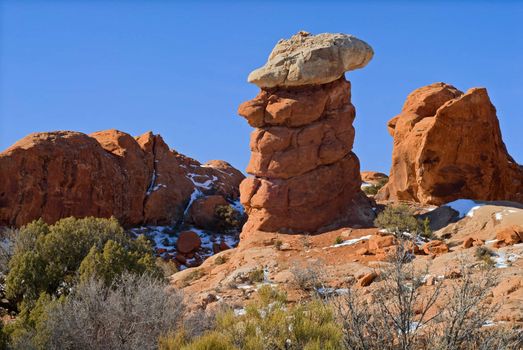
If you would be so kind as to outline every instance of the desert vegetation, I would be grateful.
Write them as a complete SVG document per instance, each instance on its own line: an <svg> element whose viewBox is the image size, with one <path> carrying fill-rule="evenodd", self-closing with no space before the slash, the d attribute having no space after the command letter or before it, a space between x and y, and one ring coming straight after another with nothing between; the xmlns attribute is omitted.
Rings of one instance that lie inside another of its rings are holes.
<svg viewBox="0 0 523 350"><path fill-rule="evenodd" d="M259 286L254 298L240 309L221 302L206 311L191 309L182 293L168 285L154 259L147 241L129 239L114 219L82 219L64 219L51 226L38 220L22 228L15 236L8 234L4 240L2 256L8 259L6 294L16 306L15 317L0 327L0 344L6 349L212 349L245 350L300 349L349 349L359 350L390 349L517 349L523 345L523 336L508 323L493 323L492 319L498 305L489 302L488 296L492 287L496 285L496 277L488 264L470 264L464 261L452 281L429 278L426 269L416 269L406 253L407 240L402 241L376 272L377 277L370 287L360 288L352 281L349 288L326 294L326 280L322 263L291 267L294 283L309 296L299 301L289 302L285 291L265 282L263 266L248 271L246 280ZM202 269L196 269L188 275L186 283L191 283L203 276ZM476 249L476 257L480 260L491 253L482 247ZM405 221L419 229L418 222L409 218ZM403 223L395 218L392 222L403 230ZM67 246L57 244L58 239L67 240Z"/></svg>

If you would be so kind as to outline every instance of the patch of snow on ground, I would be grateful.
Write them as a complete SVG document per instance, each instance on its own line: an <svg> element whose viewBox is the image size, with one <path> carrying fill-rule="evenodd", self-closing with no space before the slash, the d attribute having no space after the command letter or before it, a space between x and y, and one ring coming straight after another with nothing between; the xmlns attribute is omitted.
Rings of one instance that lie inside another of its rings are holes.
<svg viewBox="0 0 523 350"><path fill-rule="evenodd" d="M198 176L199 177L204 176L206 175L202 175L193 173L188 173L186 177L197 187L203 188L208 190L212 188L213 182L219 179L217 177L213 175L212 178L202 182L197 181L193 178Z"/></svg>
<svg viewBox="0 0 523 350"><path fill-rule="evenodd" d="M496 268L506 268L510 266L511 264L520 258L520 256L516 254L512 253L507 253L503 251L498 251L497 253L497 257L494 258Z"/></svg>
<svg viewBox="0 0 523 350"><path fill-rule="evenodd" d="M191 206L194 201L204 195L203 194L198 188L195 188L192 194L191 195L189 202L184 211L184 217L185 217L189 210Z"/></svg>
<svg viewBox="0 0 523 350"><path fill-rule="evenodd" d="M355 244L361 241L370 239L372 235L367 235L369 236L365 236L353 239L347 240L341 243L330 246L336 248L338 247L354 245Z"/></svg>
<svg viewBox="0 0 523 350"><path fill-rule="evenodd" d="M237 199L237 200L229 204L242 215L244 215L245 211L245 210L239 199Z"/></svg>
<svg viewBox="0 0 523 350"><path fill-rule="evenodd" d="M474 215L474 211L477 209L485 204L480 203L477 203L476 201L468 199L459 199L454 201L443 205L443 206L447 206L459 212L459 217L462 218L466 216L471 217Z"/></svg>
<svg viewBox="0 0 523 350"><path fill-rule="evenodd" d="M231 248L236 247L239 241L238 234L226 234L210 232L192 227L185 228L177 231L168 226L146 226L132 229L129 231L136 237L143 235L150 239L158 256L168 259L173 259L176 254L176 244L180 231L190 230L198 234L201 240L201 246L195 254L193 258L187 259L187 266L181 266L180 271L196 263L199 257L201 261L213 255L214 255L213 244L219 244L223 242Z"/></svg>
<svg viewBox="0 0 523 350"><path fill-rule="evenodd" d="M370 187L374 185L371 184L366 182L362 182L361 187L362 188L366 187Z"/></svg>
<svg viewBox="0 0 523 350"><path fill-rule="evenodd" d="M513 213L515 213L518 211L511 209L503 209L503 210L495 214L495 219L498 221L502 221L503 216L505 216L509 215Z"/></svg>

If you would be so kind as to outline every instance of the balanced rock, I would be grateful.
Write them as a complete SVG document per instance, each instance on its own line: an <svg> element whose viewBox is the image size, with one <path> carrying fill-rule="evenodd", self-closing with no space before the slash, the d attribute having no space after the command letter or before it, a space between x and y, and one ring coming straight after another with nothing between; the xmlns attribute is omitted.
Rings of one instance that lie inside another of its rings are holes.
<svg viewBox="0 0 523 350"><path fill-rule="evenodd" d="M439 205L461 198L481 200L508 200L523 203L523 167L517 164L509 154L503 142L495 108L490 101L486 88L473 88L464 93L452 86L444 83L436 83L416 90L408 96L401 113L389 121L388 126L389 132L394 138L393 156L389 182L377 195L377 199L404 200Z"/></svg>
<svg viewBox="0 0 523 350"><path fill-rule="evenodd" d="M338 79L347 71L363 68L373 58L373 50L368 44L351 35L326 33L315 35L302 31L287 40L283 39L279 41L271 53L267 62L264 66L252 72L247 80L261 88L286 87L328 83Z"/></svg>
<svg viewBox="0 0 523 350"><path fill-rule="evenodd" d="M241 105L238 111L255 129L251 136L251 158L246 171L254 176L243 181L240 186L241 200L249 215L245 230L258 229L263 231L296 232L315 232L341 223L370 224L374 215L367 199L360 189L361 179L359 171L359 160L352 151L354 136L353 122L355 115L354 107L350 102L350 84L343 75L345 65L340 54L324 56L332 60L331 64L341 67L335 78L324 81L310 79L313 69L309 75L299 74L293 77L292 85L285 82L269 83L257 83L262 89L256 98ZM346 52L336 46L339 34L322 34L317 37L299 33L287 42L280 42L271 56L291 57L314 57L317 48L310 43L322 41L325 52ZM268 77L277 76L279 71L269 63L263 68ZM325 71L317 68L318 76L326 76ZM350 61L349 55L343 59Z"/></svg>
<svg viewBox="0 0 523 350"><path fill-rule="evenodd" d="M108 130L87 135L79 132L63 131L30 134L0 154L0 225L20 226L41 217L49 224L67 216L84 217L88 216L103 217L115 216L123 225L130 226L140 224L172 224L181 221L193 197L218 194L232 201L239 197L239 184L244 176L226 162L216 161L203 165L170 149L159 135L149 132L135 138L119 130Z"/></svg>

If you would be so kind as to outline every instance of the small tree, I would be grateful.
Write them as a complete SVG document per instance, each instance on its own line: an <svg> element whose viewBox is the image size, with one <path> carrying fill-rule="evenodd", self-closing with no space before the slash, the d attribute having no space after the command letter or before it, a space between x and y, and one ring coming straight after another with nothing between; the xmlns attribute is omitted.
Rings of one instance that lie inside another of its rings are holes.
<svg viewBox="0 0 523 350"><path fill-rule="evenodd" d="M376 226L398 235L404 232L416 233L418 229L418 222L410 209L406 205L402 204L397 206L388 206L380 213L378 215L374 222Z"/></svg>

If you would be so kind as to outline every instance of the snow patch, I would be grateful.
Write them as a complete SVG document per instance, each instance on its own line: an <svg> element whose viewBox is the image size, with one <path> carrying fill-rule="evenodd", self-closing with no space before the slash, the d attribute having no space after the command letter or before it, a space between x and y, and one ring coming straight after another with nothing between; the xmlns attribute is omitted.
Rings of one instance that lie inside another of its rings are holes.
<svg viewBox="0 0 523 350"><path fill-rule="evenodd" d="M367 235L369 236L365 236L353 239L347 240L341 243L330 246L331 247L335 248L344 246L348 246L353 245L361 241L370 239L372 235Z"/></svg>
<svg viewBox="0 0 523 350"><path fill-rule="evenodd" d="M510 266L514 262L518 260L521 256L518 255L513 253L507 253L502 251L498 251L497 253L497 257L494 258L496 268L506 268Z"/></svg>
<svg viewBox="0 0 523 350"><path fill-rule="evenodd" d="M474 213L475 210L484 205L484 204L476 202L476 201L468 199L459 199L445 204L442 206L447 206L459 212L459 218L462 218L466 216L471 217L473 217Z"/></svg>

